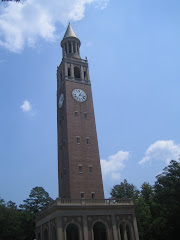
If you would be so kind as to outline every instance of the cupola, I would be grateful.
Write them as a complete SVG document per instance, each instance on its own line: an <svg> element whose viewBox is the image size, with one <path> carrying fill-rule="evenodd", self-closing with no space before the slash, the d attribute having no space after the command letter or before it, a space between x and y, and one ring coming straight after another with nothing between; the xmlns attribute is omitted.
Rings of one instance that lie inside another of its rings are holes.
<svg viewBox="0 0 180 240"><path fill-rule="evenodd" d="M80 47L81 43L77 36L76 35L70 24L69 22L69 24L66 31L62 41L61 40L61 45L62 49L63 57L66 56L77 58L80 58Z"/></svg>

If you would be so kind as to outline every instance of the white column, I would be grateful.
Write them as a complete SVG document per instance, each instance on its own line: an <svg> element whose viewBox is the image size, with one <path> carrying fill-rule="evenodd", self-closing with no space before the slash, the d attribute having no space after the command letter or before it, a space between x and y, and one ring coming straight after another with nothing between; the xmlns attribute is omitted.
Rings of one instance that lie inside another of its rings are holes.
<svg viewBox="0 0 180 240"><path fill-rule="evenodd" d="M134 240L134 236L135 234L135 240L139 240L139 236L138 231L137 223L135 214L132 214L133 220L133 224L134 234L132 232L133 240Z"/></svg>
<svg viewBox="0 0 180 240"><path fill-rule="evenodd" d="M65 77L69 76L68 75L67 63L65 61Z"/></svg>
<svg viewBox="0 0 180 240"><path fill-rule="evenodd" d="M110 217L112 218L112 222L113 232L114 240L118 240L118 237L116 223L115 216L113 215Z"/></svg>
<svg viewBox="0 0 180 240"><path fill-rule="evenodd" d="M80 66L80 78L83 79L84 79L84 73L83 66Z"/></svg>
<svg viewBox="0 0 180 240"><path fill-rule="evenodd" d="M84 236L84 240L88 240L88 233L87 220L87 216L83 216L83 224Z"/></svg>
<svg viewBox="0 0 180 240"><path fill-rule="evenodd" d="M71 62L71 77L74 78L74 66Z"/></svg>
<svg viewBox="0 0 180 240"><path fill-rule="evenodd" d="M67 54L69 54L69 43L67 41L66 45L67 43Z"/></svg>
<svg viewBox="0 0 180 240"><path fill-rule="evenodd" d="M62 224L62 217L57 217L57 240L62 240L63 238Z"/></svg>
<svg viewBox="0 0 180 240"><path fill-rule="evenodd" d="M87 80L90 81L89 70L88 66L86 70L87 74Z"/></svg>

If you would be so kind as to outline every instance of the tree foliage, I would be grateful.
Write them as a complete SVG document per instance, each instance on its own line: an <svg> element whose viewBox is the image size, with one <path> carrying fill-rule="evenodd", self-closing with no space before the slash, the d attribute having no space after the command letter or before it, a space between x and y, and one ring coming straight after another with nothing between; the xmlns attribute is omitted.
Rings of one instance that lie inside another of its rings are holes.
<svg viewBox="0 0 180 240"><path fill-rule="evenodd" d="M111 194L112 197L117 198L130 198L137 199L139 195L139 190L137 190L137 189L133 184L129 184L126 179L124 181L119 184L121 185L115 185L112 190L110 194Z"/></svg>
<svg viewBox="0 0 180 240"><path fill-rule="evenodd" d="M154 186L152 186L148 183L144 182L141 187L140 192L133 184L129 184L126 179L118 185L114 186L111 192L111 197L121 198L126 197L133 198L136 206L136 214L140 239L141 240L167 240L176 239L179 234L180 224L179 215L180 217L180 163L176 161L172 160L168 166L164 168L162 173L157 176Z"/></svg>
<svg viewBox="0 0 180 240"><path fill-rule="evenodd" d="M46 207L49 203L53 201L52 199L46 191L41 187L36 187L31 190L29 197L25 201L24 199L24 204L20 204L20 210L14 202L10 201L6 203L5 202L4 200L0 198L0 240L30 240L35 239L35 224L34 220L37 213L39 211L44 207Z"/></svg>
<svg viewBox="0 0 180 240"><path fill-rule="evenodd" d="M19 206L22 210L24 210L33 214L37 214L40 210L49 205L53 200L49 195L44 189L45 188L40 187L36 187L32 189L30 193L29 198L28 198L22 202L25 202Z"/></svg>

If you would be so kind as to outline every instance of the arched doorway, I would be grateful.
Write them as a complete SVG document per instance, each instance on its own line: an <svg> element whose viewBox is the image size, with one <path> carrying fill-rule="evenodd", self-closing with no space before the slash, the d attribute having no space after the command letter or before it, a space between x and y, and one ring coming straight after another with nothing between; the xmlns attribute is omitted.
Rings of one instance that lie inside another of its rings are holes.
<svg viewBox="0 0 180 240"><path fill-rule="evenodd" d="M49 230L45 229L44 234L44 240L48 240L48 231Z"/></svg>
<svg viewBox="0 0 180 240"><path fill-rule="evenodd" d="M66 240L79 240L79 230L77 226L77 225L71 223L71 224L68 225L66 229Z"/></svg>
<svg viewBox="0 0 180 240"><path fill-rule="evenodd" d="M57 240L56 228L54 226L52 229L52 240Z"/></svg>
<svg viewBox="0 0 180 240"><path fill-rule="evenodd" d="M96 222L93 227L93 230L94 240L107 240L107 233L105 225L101 222Z"/></svg>
<svg viewBox="0 0 180 240"><path fill-rule="evenodd" d="M131 230L129 224L126 222L121 222L120 225L120 239L123 240L132 240Z"/></svg>

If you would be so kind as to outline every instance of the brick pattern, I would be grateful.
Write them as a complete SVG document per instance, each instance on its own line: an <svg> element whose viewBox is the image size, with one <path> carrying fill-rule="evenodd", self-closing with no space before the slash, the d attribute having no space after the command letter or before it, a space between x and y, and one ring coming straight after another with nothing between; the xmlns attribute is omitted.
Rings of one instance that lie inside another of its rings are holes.
<svg viewBox="0 0 180 240"><path fill-rule="evenodd" d="M102 179L98 146L94 113L91 89L91 86L89 85L66 80L63 86L57 95L58 100L61 93L64 92L64 103L62 108L58 110L58 157L59 167L58 171L59 175L59 189L60 197L71 198L77 199L80 198L80 193L84 191L84 197L87 199L92 197L91 193L94 192L96 199L100 199L104 198ZM81 89L86 92L87 96L87 100L82 103L76 101L72 96L72 89ZM79 173L78 168L79 165L82 165L82 173ZM77 144L76 138L78 135L80 138L80 144ZM91 144L87 144L86 138L89 138ZM92 166L92 173L89 172L89 166ZM84 118L84 113L87 113L87 118ZM75 112L78 112L78 117L75 116ZM63 146L63 139L65 142L65 146ZM66 169L66 174L65 176L64 169Z"/></svg>

